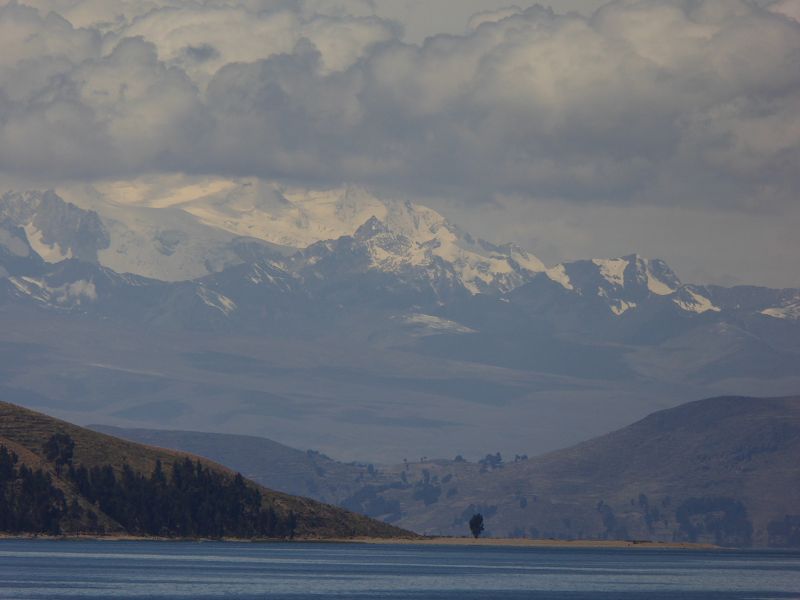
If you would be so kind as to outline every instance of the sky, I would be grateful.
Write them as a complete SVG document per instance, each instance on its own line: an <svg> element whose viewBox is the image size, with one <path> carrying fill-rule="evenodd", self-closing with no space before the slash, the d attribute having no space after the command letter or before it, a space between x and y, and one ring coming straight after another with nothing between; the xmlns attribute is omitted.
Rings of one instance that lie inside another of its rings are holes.
<svg viewBox="0 0 800 600"><path fill-rule="evenodd" d="M173 174L255 177L313 187L360 184L384 195L430 204L470 231L497 242L516 241L547 262L635 253L665 260L688 282L800 288L800 0L555 1L537 6L525 1L463 0L0 0L0 188Z"/></svg>

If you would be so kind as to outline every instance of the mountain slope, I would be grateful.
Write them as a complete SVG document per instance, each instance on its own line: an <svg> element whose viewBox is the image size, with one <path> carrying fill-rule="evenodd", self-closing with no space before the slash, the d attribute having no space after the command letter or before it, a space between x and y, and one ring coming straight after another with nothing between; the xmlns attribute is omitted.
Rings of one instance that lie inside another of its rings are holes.
<svg viewBox="0 0 800 600"><path fill-rule="evenodd" d="M682 398L725 394L784 395L800 389L800 320L795 319L800 290L703 286L683 283L665 263L636 256L576 261L549 268L520 248L477 240L428 207L380 198L355 188L303 192L243 181L190 186L155 181L150 191L131 187L67 193L68 202L54 192L6 194L0 207L0 348L9 347L2 384L6 398L83 423L103 421L123 426L165 426L262 435L352 459L400 460L409 454L440 455L457 451L474 455L487 450L542 452L603 433ZM119 271L153 274L169 281Z"/></svg>
<svg viewBox="0 0 800 600"><path fill-rule="evenodd" d="M7 193L0 198L0 219L6 231L0 240L5 273L34 276L42 269L32 264L29 273L19 273L20 256L10 252L8 243L25 232L28 254L40 256L51 264L67 259L99 264L118 273L132 273L153 279L184 281L206 277L208 285L227 298L243 290L230 289L232 279L224 270L268 268L297 289L318 294L317 302L352 301L353 296L337 293L345 287L363 297L365 291L397 309L418 306L445 311L475 295L486 295L537 313L533 318L548 321L558 330L569 331L597 320L596 335L615 337L615 329L630 330L629 321L644 322L646 328L664 315L723 320L732 317L795 324L800 291L711 287L684 284L664 262L633 255L617 258L574 261L547 268L534 256L513 244L497 245L470 236L430 208L408 202L379 199L363 190L348 188L305 193L281 191L271 186L240 183L201 189L163 191L166 196L120 201L96 193L80 199L83 209L52 192ZM236 298L225 313L238 323L255 315L236 310ZM496 304L492 311L501 314L509 308Z"/></svg>
<svg viewBox="0 0 800 600"><path fill-rule="evenodd" d="M119 273L131 273L145 277L167 281L182 281L197 278L249 260L280 255L282 249L259 239L238 236L226 230L204 224L194 216L178 208L131 204L98 197L96 193L76 198L76 203L66 201L60 194L50 191L7 192L0 197L0 222L5 221L23 229L34 250L47 262L54 263L71 258L102 265Z"/></svg>
<svg viewBox="0 0 800 600"><path fill-rule="evenodd" d="M347 464L336 461L319 452L298 450L262 437L174 430L130 429L93 424L90 429L143 444L175 449L206 457L240 472L246 477L266 487L295 495L311 497L323 502L337 503L360 489L367 474L367 465Z"/></svg>
<svg viewBox="0 0 800 600"><path fill-rule="evenodd" d="M468 513L470 505L490 507L486 527L496 535L510 534L568 538L581 537L621 537L643 539L704 541L732 545L782 546L800 544L795 529L800 521L800 397L762 399L738 397L723 397L694 402L653 414L621 430L558 452L491 469L449 463L424 467L442 489L441 499L424 511L416 509L398 523L421 531L457 532L463 525L460 515ZM449 499L450 489L458 489Z"/></svg>
<svg viewBox="0 0 800 600"><path fill-rule="evenodd" d="M195 457L178 452L145 446L92 431L4 402L0 402L0 444L17 454L21 463L33 468L42 468L65 495L67 505L73 501L86 509L93 504L84 494L81 482L64 463L60 468L47 453L44 448L55 434L65 434L75 443L70 462L77 472L83 467L90 471L107 468L123 481L127 481L126 467L147 478L157 469L157 463L162 463L167 478L188 459L194 461ZM364 517L310 500L268 490L246 481L239 483L231 470L202 458L196 468L203 479L223 486L242 485L259 495L262 508L273 510L279 520L291 515L297 520L292 529L297 536L318 537L369 535L386 536L404 534L401 530L373 521ZM114 513L106 514L95 506L94 510L99 515L100 529L118 533L127 529ZM70 525L79 531L90 526L85 520ZM198 487L193 494L205 494L204 487ZM130 501L124 496L114 502ZM209 519L216 519L216 515L208 515ZM104 507L101 495L99 506ZM175 535L170 528L167 535Z"/></svg>
<svg viewBox="0 0 800 600"><path fill-rule="evenodd" d="M301 249L318 242L350 236L371 219L377 220L406 243L406 252L386 262L380 247L371 257L377 265L390 269L400 262L413 265L428 264L435 255L454 265L463 284L475 292L495 287L508 289L524 281L515 271L543 272L544 266L538 259L513 245L495 246L461 231L433 209L408 202L380 199L361 188L349 187L320 190L286 189L273 184L251 180L211 180L199 184L166 179L153 184L99 185L94 188L65 189L65 196L74 210L76 204L105 225L110 240L98 259L104 266L145 276L170 280L190 279L218 271L244 259L232 240L257 240L268 247Z"/></svg>
<svg viewBox="0 0 800 600"><path fill-rule="evenodd" d="M557 452L531 458L517 456L513 463L491 454L479 463L437 460L412 461L401 465L345 465L317 455L301 453L263 440L197 433L131 430L119 432L130 437L198 451L233 465L249 465L251 475L269 485L309 485L309 493L421 532L459 535L467 532L467 519L476 511L484 512L488 534L499 536L578 538L621 538L700 541L737 546L800 546L800 397L772 398L719 397L690 403L656 413L618 431ZM252 449L260 448L258 459L251 456ZM283 461L292 452L296 458Z"/></svg>

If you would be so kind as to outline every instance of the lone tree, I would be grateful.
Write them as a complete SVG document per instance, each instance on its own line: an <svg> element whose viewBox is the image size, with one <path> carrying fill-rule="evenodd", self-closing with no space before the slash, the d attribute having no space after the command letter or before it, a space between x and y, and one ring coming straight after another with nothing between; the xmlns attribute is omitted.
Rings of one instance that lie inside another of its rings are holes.
<svg viewBox="0 0 800 600"><path fill-rule="evenodd" d="M481 534L484 530L484 519L481 513L476 513L470 518L469 525L471 531L476 540Z"/></svg>

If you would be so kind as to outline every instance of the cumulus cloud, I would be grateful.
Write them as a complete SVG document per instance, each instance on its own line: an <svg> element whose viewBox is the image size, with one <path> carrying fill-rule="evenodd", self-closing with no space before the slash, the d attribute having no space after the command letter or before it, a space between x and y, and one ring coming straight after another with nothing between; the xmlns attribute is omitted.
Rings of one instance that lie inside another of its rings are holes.
<svg viewBox="0 0 800 600"><path fill-rule="evenodd" d="M104 56L99 36L94 32L74 28L52 13L43 18L27 7L12 4L0 9L0 27L14 30L24 39L17 51L29 55L26 45L41 48L37 56L27 56L0 70L0 168L12 175L46 175L79 178L103 177L112 174L133 174L152 169L157 163L166 168L177 166L176 157L190 154L195 132L206 125L205 110L195 86L183 71L169 67L159 60L154 46L140 38L125 38Z"/></svg>
<svg viewBox="0 0 800 600"><path fill-rule="evenodd" d="M107 44L112 45L119 39L138 35L157 46L159 57L167 63L182 66L195 80L204 82L222 66L232 63L249 63L281 54L293 54L301 41L307 41L320 51L320 70L325 73L346 69L362 56L371 45L393 39L398 31L393 25L371 17L341 17L316 15L306 18L296 11L282 8L254 12L243 7L205 5L188 9L184 7L154 10L135 19L108 39Z"/></svg>
<svg viewBox="0 0 800 600"><path fill-rule="evenodd" d="M779 211L795 202L800 180L800 1L754 2L742 0L620 0L589 14L562 14L542 6L501 8L496 3L464 24L463 34L431 36L420 43L408 43L397 23L378 18L375 1L197 0L29 0L0 7L0 170L7 175L46 174L76 179L168 172L250 175L316 184L354 181L415 195L441 195L476 203L500 196L557 198L564 202L693 207L702 209Z"/></svg>
<svg viewBox="0 0 800 600"><path fill-rule="evenodd" d="M796 180L798 141L796 126L798 100L800 33L796 22L751 4L733 2L615 2L589 18L536 8L485 21L470 34L430 38L421 46L392 43L377 46L345 73L325 74L320 68L322 56L301 48L292 55L238 66L218 72L208 97L224 128L248 125L238 133L249 150L270 138L272 144L251 167L284 176L358 179L404 187L411 181L425 191L468 190L473 194L531 191L580 199L671 201L679 194L688 203L716 201L745 204L791 193Z"/></svg>
<svg viewBox="0 0 800 600"><path fill-rule="evenodd" d="M560 15L546 8L510 9L475 15L473 29L461 36L436 36L419 45L403 44L395 27L374 17L308 14L280 3L161 3L147 12L116 17L125 21L112 32L77 28L54 13L36 14L22 6L8 5L0 16L4 43L4 136L18 146L23 138L42 140L23 154L29 169L43 167L78 176L95 173L97 165L120 171L175 169L232 172L271 177L354 180L399 186L412 182L422 190L470 190L472 196L531 190L575 198L657 201L672 194L692 195L685 185L672 188L668 180L690 182L699 192L685 201L698 203L724 194L726 203L780 198L797 183L800 26L791 16L794 5L784 1L768 10L742 1L614 2L590 16ZM72 139L75 152L59 161L59 131ZM48 153L41 148L49 136L57 141ZM76 15L81 2L67 5Z"/></svg>
<svg viewBox="0 0 800 600"><path fill-rule="evenodd" d="M468 29L473 30L485 23L495 23L506 18L520 14L523 10L518 6L514 5L491 10L481 11L474 14L468 21Z"/></svg>

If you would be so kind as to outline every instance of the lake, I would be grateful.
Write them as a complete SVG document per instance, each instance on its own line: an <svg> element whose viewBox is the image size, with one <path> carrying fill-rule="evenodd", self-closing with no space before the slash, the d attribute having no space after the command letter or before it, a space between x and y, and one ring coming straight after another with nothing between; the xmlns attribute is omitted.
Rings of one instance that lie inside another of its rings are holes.
<svg viewBox="0 0 800 600"><path fill-rule="evenodd" d="M613 549L454 547L292 543L280 544L102 541L0 540L0 599L130 598L151 599L225 598L230 600L263 598L296 600L305 598L454 599L656 599L667 598L800 599L800 552L762 551L690 551L659 549Z"/></svg>

